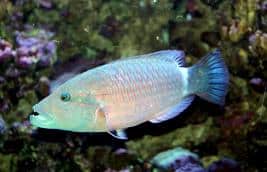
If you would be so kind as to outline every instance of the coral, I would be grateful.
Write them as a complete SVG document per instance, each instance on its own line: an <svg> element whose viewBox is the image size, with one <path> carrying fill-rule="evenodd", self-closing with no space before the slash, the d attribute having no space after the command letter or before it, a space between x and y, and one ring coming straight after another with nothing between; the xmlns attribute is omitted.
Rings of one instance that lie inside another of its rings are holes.
<svg viewBox="0 0 267 172"><path fill-rule="evenodd" d="M221 29L221 34L224 39L228 39L233 42L237 42L241 40L245 35L247 33L252 30L254 23L255 25L255 20L257 12L258 1L252 0L236 0L233 7L234 9L234 18L232 19L228 22L228 26L223 25ZM230 0L229 3L231 3Z"/></svg>
<svg viewBox="0 0 267 172"><path fill-rule="evenodd" d="M25 68L27 68L35 64L37 64L40 66L45 67L49 66L55 62L56 60L56 45L54 41L50 41L50 40L53 35L53 33L44 31L45 30L34 30L29 33L17 33L16 36L16 42L18 46L17 53L16 61L19 66ZM33 34L32 36L30 35Z"/></svg>
<svg viewBox="0 0 267 172"><path fill-rule="evenodd" d="M1 80L0 85L1 89L0 94L0 111L3 115L4 119L9 123L16 118L24 119L31 112L31 108L34 103L37 102L37 94L34 90L35 85L37 85L36 78L41 77L37 74L36 76L34 69L41 69L49 67L54 63L56 55L56 46L54 42L50 41L51 35L41 29L40 31L35 31L35 35L31 35L34 33L24 32L17 33L16 37L16 46L12 46L10 42L3 40L0 41L0 70ZM43 88L35 86L37 90L41 89ZM18 116L14 116L15 113Z"/></svg>
<svg viewBox="0 0 267 172"><path fill-rule="evenodd" d="M51 0L38 0L37 2L40 6L41 7L47 9L51 9L53 6L53 4Z"/></svg>
<svg viewBox="0 0 267 172"><path fill-rule="evenodd" d="M197 155L187 150L178 147L173 149L162 152L158 154L154 157L152 158L151 163L156 166L163 169L163 170L176 171L184 172L188 171L203 172L205 171L201 165Z"/></svg>
<svg viewBox="0 0 267 172"><path fill-rule="evenodd" d="M249 41L250 45L249 46L249 50L256 56L263 56L267 55L267 33L263 33L262 31L258 30L256 32L249 37Z"/></svg>

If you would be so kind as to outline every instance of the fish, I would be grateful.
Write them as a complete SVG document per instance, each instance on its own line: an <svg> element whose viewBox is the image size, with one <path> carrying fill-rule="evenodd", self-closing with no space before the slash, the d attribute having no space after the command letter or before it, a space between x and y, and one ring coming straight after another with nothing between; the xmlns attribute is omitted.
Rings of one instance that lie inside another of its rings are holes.
<svg viewBox="0 0 267 172"><path fill-rule="evenodd" d="M33 112L30 116L30 123L35 126L48 129L56 129L77 132L106 132L119 139L128 139L124 130L148 121L152 123L160 123L171 119L182 113L192 102L196 96L197 96L209 102L223 106L225 102L225 97L228 91L229 79L229 73L226 64L223 59L220 50L216 49L206 55L193 66L186 67L185 60L185 53L181 50L163 50L151 53L127 58L115 61L86 71L70 79L58 87L48 96L33 106Z"/></svg>

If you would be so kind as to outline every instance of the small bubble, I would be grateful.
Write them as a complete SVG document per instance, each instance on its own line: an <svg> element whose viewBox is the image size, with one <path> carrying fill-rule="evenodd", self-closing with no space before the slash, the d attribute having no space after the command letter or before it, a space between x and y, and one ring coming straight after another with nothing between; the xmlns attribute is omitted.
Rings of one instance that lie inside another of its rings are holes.
<svg viewBox="0 0 267 172"><path fill-rule="evenodd" d="M142 0L139 2L139 6L142 8L146 6L144 1Z"/></svg>
<svg viewBox="0 0 267 172"><path fill-rule="evenodd" d="M187 14L186 17L186 18L187 21L191 21L192 19L192 15L191 14Z"/></svg>
<svg viewBox="0 0 267 172"><path fill-rule="evenodd" d="M156 40L159 40L160 39L159 36L156 36Z"/></svg>
<svg viewBox="0 0 267 172"><path fill-rule="evenodd" d="M88 28L84 28L85 33L86 32L89 32Z"/></svg>

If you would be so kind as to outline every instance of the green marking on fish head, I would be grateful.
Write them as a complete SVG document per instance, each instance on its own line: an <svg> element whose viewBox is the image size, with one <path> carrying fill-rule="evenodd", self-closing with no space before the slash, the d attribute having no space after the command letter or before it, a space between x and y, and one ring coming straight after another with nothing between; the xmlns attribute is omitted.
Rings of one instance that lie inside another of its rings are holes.
<svg viewBox="0 0 267 172"><path fill-rule="evenodd" d="M30 122L34 125L43 128L56 129L67 130L71 131L84 132L97 131L104 130L105 128L101 121L95 121L96 117L95 114L96 110L99 105L94 96L90 93L90 89L83 87L83 83L75 84L75 80L71 80L62 85L51 94L37 104L33 106L33 110L35 115L30 115Z"/></svg>

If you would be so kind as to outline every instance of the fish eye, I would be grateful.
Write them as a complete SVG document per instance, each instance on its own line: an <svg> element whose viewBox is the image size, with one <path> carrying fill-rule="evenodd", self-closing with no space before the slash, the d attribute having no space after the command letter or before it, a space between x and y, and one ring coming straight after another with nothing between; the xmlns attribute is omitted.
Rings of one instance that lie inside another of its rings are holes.
<svg viewBox="0 0 267 172"><path fill-rule="evenodd" d="M62 93L60 97L62 101L65 101L66 102L70 100L71 98L70 94L67 92L63 92L65 93Z"/></svg>

